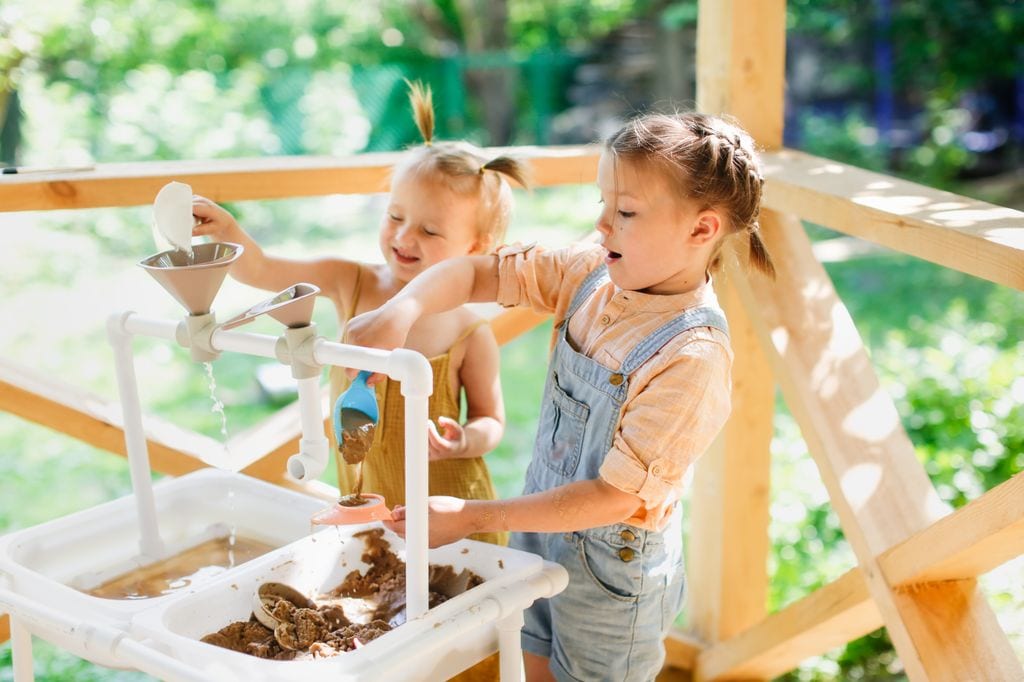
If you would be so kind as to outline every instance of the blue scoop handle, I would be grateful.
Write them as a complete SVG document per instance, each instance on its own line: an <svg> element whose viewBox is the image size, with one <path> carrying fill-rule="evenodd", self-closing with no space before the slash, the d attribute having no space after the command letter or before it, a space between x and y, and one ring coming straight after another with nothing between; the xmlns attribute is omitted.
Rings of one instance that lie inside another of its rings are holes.
<svg viewBox="0 0 1024 682"><path fill-rule="evenodd" d="M363 414L375 423L379 422L379 411L375 393L373 389L367 385L366 381L371 376L371 372L365 370L360 372L350 385L338 398L333 409L333 423L337 442L341 443L341 435L343 430L342 415L343 410L354 410Z"/></svg>

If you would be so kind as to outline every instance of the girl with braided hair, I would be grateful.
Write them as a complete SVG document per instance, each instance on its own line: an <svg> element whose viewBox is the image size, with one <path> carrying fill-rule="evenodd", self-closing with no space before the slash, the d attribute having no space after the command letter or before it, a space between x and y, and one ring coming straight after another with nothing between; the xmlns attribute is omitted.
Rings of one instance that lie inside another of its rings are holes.
<svg viewBox="0 0 1024 682"><path fill-rule="evenodd" d="M430 89L410 82L410 101L424 144L409 150L393 170L388 204L380 226L379 244L384 262L376 265L333 256L314 260L293 260L266 254L227 211L206 198L195 196L192 212L200 220L193 233L244 245L244 251L229 274L245 284L276 292L300 281L313 283L335 306L345 342L345 323L355 315L374 310L399 293L414 276L433 265L452 257L488 253L502 240L510 219L513 200L509 180L527 186L526 165L506 156L489 159L477 148L465 142L433 141L434 118ZM434 391L429 402L429 494L488 500L497 497L483 456L497 445L504 431L504 410L500 386L498 346L488 323L463 306L426 318L412 327L404 345L429 357L434 373ZM371 446L362 464L362 491L382 494L390 505L405 503L403 398L396 383L386 379L375 386L381 417ZM357 485L356 468L336 456L340 493L351 494ZM348 384L344 373L331 369L332 404ZM488 531L473 538L504 543L506 533ZM467 420L460 423L461 397L465 396Z"/></svg>
<svg viewBox="0 0 1024 682"><path fill-rule="evenodd" d="M505 247L494 254L450 259L424 272L381 308L351 321L350 338L363 345L390 348L402 345L419 319L473 301L496 301L505 306L525 306L554 315L556 328L534 450L522 497L491 501L431 497L429 525L432 546L448 543L477 531L513 531L511 545L564 565L570 577L568 589L527 609L522 637L528 680L653 680L664 659L663 635L681 608L685 586L679 501L687 468L708 448L729 416L732 357L725 318L717 302L710 277L726 238L747 241L750 267L770 276L775 272L757 224L763 178L752 140L741 128L721 119L697 114L646 114L629 122L607 140L597 168L602 207L595 225L602 242L549 251L528 247ZM404 533L405 509L395 508L390 526Z"/></svg>

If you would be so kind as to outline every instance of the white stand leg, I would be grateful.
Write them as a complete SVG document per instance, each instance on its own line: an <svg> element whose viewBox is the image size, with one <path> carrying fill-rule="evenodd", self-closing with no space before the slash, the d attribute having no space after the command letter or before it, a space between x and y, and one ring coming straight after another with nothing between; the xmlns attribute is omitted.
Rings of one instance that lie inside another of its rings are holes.
<svg viewBox="0 0 1024 682"><path fill-rule="evenodd" d="M20 618L10 613L9 618L12 649L13 677L14 682L34 682L32 640L30 632L21 625Z"/></svg>
<svg viewBox="0 0 1024 682"><path fill-rule="evenodd" d="M500 678L501 682L520 682L523 678L523 665L521 643L521 631L524 624L523 610L518 610L497 622L499 650Z"/></svg>

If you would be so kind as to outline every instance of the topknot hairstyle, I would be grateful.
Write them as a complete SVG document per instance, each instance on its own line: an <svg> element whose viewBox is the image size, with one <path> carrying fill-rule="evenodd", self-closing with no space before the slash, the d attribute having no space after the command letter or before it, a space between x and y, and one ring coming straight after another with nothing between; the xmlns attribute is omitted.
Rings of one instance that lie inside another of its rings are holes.
<svg viewBox="0 0 1024 682"><path fill-rule="evenodd" d="M606 148L619 157L656 164L669 172L683 197L695 200L705 208L715 208L723 212L727 219L728 234L745 234L749 242L749 264L770 277L775 277L775 268L760 235L759 213L764 179L761 164L751 136L736 124L718 117L695 113L660 114L652 113L638 116L627 123L606 141ZM717 248L712 259L712 267L717 267L720 256Z"/></svg>
<svg viewBox="0 0 1024 682"><path fill-rule="evenodd" d="M479 252L486 253L502 242L511 218L512 200L510 179L526 189L530 186L528 167L522 161L503 155L488 159L478 147L463 141L434 141L435 120L431 89L418 81L412 82L406 80L414 120L423 139L423 145L414 147L403 161L395 166L394 175L413 173L438 181L448 189L463 196L476 196L479 200L477 226L480 239Z"/></svg>

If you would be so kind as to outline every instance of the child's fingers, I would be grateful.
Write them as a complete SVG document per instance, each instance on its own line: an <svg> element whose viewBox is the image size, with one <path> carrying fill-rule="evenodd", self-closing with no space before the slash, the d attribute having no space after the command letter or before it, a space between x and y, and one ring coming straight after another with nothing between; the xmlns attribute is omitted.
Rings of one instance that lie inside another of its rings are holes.
<svg viewBox="0 0 1024 682"><path fill-rule="evenodd" d="M400 536L404 538L406 535L405 525L405 521L398 522L387 520L381 521L385 527L394 532Z"/></svg>
<svg viewBox="0 0 1024 682"><path fill-rule="evenodd" d="M404 521L406 517L406 510L405 506L401 505L396 505L392 510L391 514L392 520L396 522L400 521Z"/></svg>
<svg viewBox="0 0 1024 682"><path fill-rule="evenodd" d="M458 437L461 430L461 426L459 422L451 418L443 416L439 416L438 422L444 431L443 437L448 440L456 440Z"/></svg>
<svg viewBox="0 0 1024 682"><path fill-rule="evenodd" d="M428 439L430 443L438 447L443 447L445 443L434 422L428 419L427 423Z"/></svg>
<svg viewBox="0 0 1024 682"><path fill-rule="evenodd" d="M374 386L387 378L387 375L382 373L373 373L365 380L368 387ZM361 370L354 368L346 368L345 373L349 380L354 380L360 372Z"/></svg>

